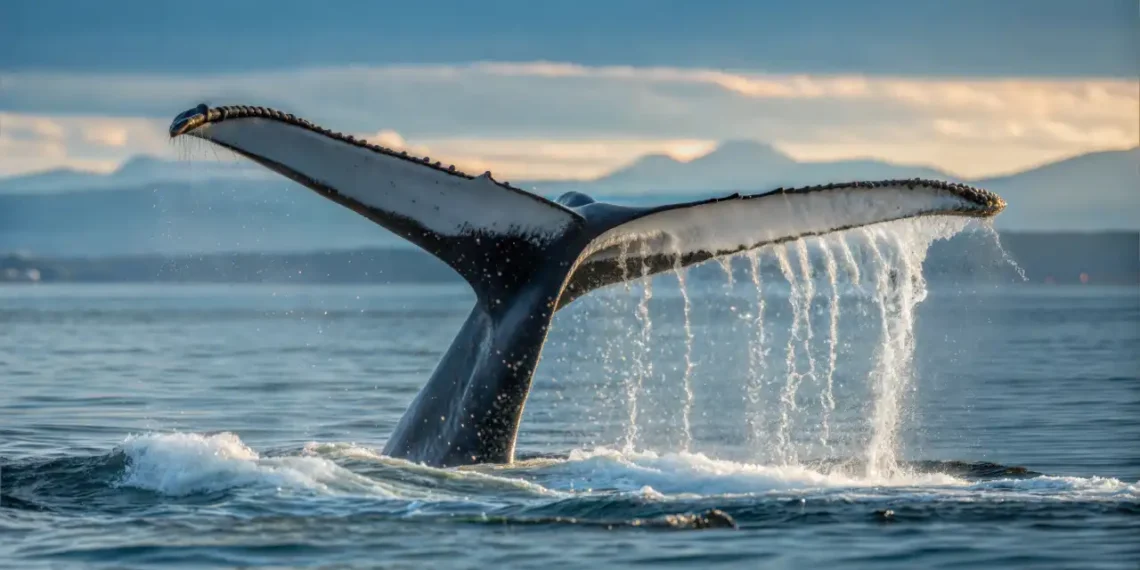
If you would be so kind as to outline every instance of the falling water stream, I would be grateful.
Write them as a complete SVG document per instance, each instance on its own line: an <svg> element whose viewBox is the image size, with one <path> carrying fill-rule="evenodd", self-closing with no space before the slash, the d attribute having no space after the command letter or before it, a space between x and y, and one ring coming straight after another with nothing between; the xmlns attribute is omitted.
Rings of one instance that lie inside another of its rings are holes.
<svg viewBox="0 0 1140 570"><path fill-rule="evenodd" d="M818 384L817 365L813 349L814 333L812 319L815 291L814 273L811 266L810 253L805 240L798 240L794 242L799 263L799 277L802 283L801 289L802 297L802 308L800 316L803 328L802 348L807 361L807 369L802 378L808 379L813 383Z"/></svg>
<svg viewBox="0 0 1140 570"><path fill-rule="evenodd" d="M765 445L768 441L765 428L764 408L762 399L766 380L766 360L768 353L766 342L764 316L766 308L760 264L759 252L753 250L746 253L752 283L755 289L756 315L752 322L753 333L749 339L749 375L746 393L747 404L746 413L747 434L754 446Z"/></svg>
<svg viewBox="0 0 1140 570"><path fill-rule="evenodd" d="M838 268L830 243L820 240L819 245L823 256L830 289L830 295L828 303L828 358L825 385L820 395L820 403L822 411L819 442L822 447L826 449L829 445L830 435L830 417L835 409L834 386L834 377L837 361L838 326L840 310L840 302L838 282ZM836 241L846 242L840 237Z"/></svg>
<svg viewBox="0 0 1140 570"><path fill-rule="evenodd" d="M625 448L630 451L635 448L639 440L638 415L638 399L646 380L651 377L653 372L652 357L652 321L650 311L650 302L653 296L652 280L648 278L650 269L646 261L650 253L648 242L642 241L638 254L641 261L640 274L641 296L636 311L636 317L641 331L635 340L634 373L629 384L629 424L626 436ZM628 259L628 245L621 250L619 261L624 273Z"/></svg>
<svg viewBox="0 0 1140 570"><path fill-rule="evenodd" d="M785 361L787 369L785 383L780 395L780 423L778 427L776 455L782 463L797 463L797 455L791 433L794 417L798 409L796 395L804 375L799 371L797 351L802 335L804 311L800 281L792 268L786 248L780 248L775 251L781 272L789 285L788 302L792 312L792 323L785 350Z"/></svg>
<svg viewBox="0 0 1140 570"><path fill-rule="evenodd" d="M638 404L637 400L640 392L640 386L642 367L642 350L636 350L633 355L633 369L632 374L627 374L625 379L626 389L626 403L628 411L628 419L625 436L625 449L631 449L635 447L638 435L637 426ZM631 289L628 270L628 243L622 243L620 247L617 261L622 273L622 282L628 290ZM642 314L640 308L636 314L640 321Z"/></svg>
<svg viewBox="0 0 1140 570"><path fill-rule="evenodd" d="M747 376L741 384L744 403L744 435L761 455L781 464L798 464L810 457L832 457L843 443L857 440L862 452L856 452L868 477L889 477L899 473L898 448L906 396L913 383L915 308L927 295L921 267L931 242L959 233L965 222L907 221L760 248L740 254L746 259L753 292L740 316L747 329ZM632 365L625 379L628 422L624 430L624 448L631 451L640 445L639 398L646 381L654 375L650 302L654 295L649 266L641 264L638 287L628 289L638 294L634 315L637 329L631 337ZM682 305L684 345L680 398L681 451L694 447L693 406L699 386L693 348L703 340L694 334L692 310L703 305L692 298L691 284L678 247L672 264ZM840 320L849 312L853 317L844 326L877 333L871 351L840 352L846 342ZM870 358L863 392L836 384L841 373L850 384L848 358ZM780 297L778 285L765 278L765 259L772 260L786 284L787 300L773 305L770 296ZM716 259L724 272L729 296L735 295L731 257ZM857 418L862 428L835 414L861 406L866 407ZM783 342L783 369L769 360L771 348ZM627 279L629 255L628 244L619 251L619 262ZM782 314L781 305L791 313L774 321L766 316L771 311ZM651 252L644 241L637 253L642 260ZM736 313L738 300L732 297L729 308ZM863 396L865 402L842 401ZM816 325L827 334L815 336Z"/></svg>
<svg viewBox="0 0 1140 570"><path fill-rule="evenodd" d="M682 449L688 451L692 443L691 418L692 409L695 396L692 387L693 364L692 355L694 335L692 331L690 314L691 310L691 303L685 278L685 270L682 265L682 254L678 251L674 257L674 269L683 303L685 343L683 386L685 400L683 405L682 420L683 438Z"/></svg>

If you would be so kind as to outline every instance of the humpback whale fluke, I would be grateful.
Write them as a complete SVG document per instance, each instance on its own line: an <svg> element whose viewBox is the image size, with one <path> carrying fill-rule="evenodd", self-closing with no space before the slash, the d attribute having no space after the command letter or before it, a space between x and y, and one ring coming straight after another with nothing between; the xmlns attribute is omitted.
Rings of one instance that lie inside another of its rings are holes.
<svg viewBox="0 0 1140 570"><path fill-rule="evenodd" d="M477 176L332 131L295 116L264 107L200 105L177 116L170 127L170 137L186 135L210 141L261 164L354 211L425 249L455 269L473 288L478 299L463 327L387 442L384 454L437 466L512 461L519 422L553 313L587 292L633 277L662 272L688 265L769 244L912 217L942 215L989 217L998 214L1006 204L993 193L966 185L919 179L840 183L650 207L629 207L599 202L574 191L552 201L494 179L489 172Z"/></svg>

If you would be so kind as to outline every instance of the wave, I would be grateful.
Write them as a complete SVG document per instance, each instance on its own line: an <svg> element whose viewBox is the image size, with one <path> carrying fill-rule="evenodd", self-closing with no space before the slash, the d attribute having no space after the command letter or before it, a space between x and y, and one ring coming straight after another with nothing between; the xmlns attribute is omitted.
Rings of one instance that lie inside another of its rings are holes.
<svg viewBox="0 0 1140 570"><path fill-rule="evenodd" d="M151 491L170 496L181 496L225 490L241 487L260 487L272 489L305 489L320 492L342 492L394 496L391 490L381 482L356 474L328 459L312 456L264 458L247 446L234 434L227 432L209 435L191 433L151 434L128 437L119 450L128 458L125 469L118 485Z"/></svg>
<svg viewBox="0 0 1140 570"><path fill-rule="evenodd" d="M1140 512L1140 485L1112 478L1051 476L988 463L917 461L893 477L861 478L849 462L820 465L761 465L721 460L698 453L638 451L632 452L603 448L573 450L564 456L528 458L512 464L439 469L386 457L371 448L350 443L309 443L301 448L258 453L233 433L168 433L129 436L110 453L92 456L25 460L1 464L5 477L0 506L14 512L47 511L62 515L133 515L160 512L193 512L206 506L231 516L347 517L479 523L558 524L684 528L705 528L778 521L876 517L950 517L989 520L1073 507L1102 512Z"/></svg>
<svg viewBox="0 0 1140 570"><path fill-rule="evenodd" d="M1021 499L1140 499L1140 483L1129 484L1113 478L1097 477L1058 477L987 463L940 462L928 461L911 463L897 475L874 477L854 475L859 469L856 463L773 466L742 463L711 458L701 453L673 452L660 454L652 451L633 452L604 448L572 451L564 461L540 460L533 469L525 463L494 468L500 472L528 476L555 490L569 492L636 492L650 497L688 499L714 497L812 497L841 496L848 498L898 497L902 496L955 499L965 497L1000 500Z"/></svg>

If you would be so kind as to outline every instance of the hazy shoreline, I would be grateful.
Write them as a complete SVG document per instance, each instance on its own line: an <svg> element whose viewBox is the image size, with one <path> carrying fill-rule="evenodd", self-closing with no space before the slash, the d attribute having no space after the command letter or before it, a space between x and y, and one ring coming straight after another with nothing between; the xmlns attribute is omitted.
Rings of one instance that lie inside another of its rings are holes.
<svg viewBox="0 0 1140 570"><path fill-rule="evenodd" d="M151 282L228 283L444 283L461 281L447 266L426 253L412 248L389 247L309 252L243 252L176 255L155 254L79 257L37 256L33 254L0 254L0 282L146 283ZM967 278L980 281L1130 285L1140 283L1140 232L1073 233L1069 232L1000 232L1001 246L1027 275L1024 282L994 244L992 236L967 232L949 241L933 243L924 270L929 280L940 281ZM694 269L694 279L721 271L719 267Z"/></svg>

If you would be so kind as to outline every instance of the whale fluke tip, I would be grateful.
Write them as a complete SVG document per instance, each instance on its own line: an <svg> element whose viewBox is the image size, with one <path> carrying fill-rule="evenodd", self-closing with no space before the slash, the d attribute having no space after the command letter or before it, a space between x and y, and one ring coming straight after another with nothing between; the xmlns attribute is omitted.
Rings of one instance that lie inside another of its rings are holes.
<svg viewBox="0 0 1140 570"><path fill-rule="evenodd" d="M187 110L175 117L169 128L169 133L172 138L180 135L206 122L210 107L203 103Z"/></svg>

